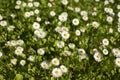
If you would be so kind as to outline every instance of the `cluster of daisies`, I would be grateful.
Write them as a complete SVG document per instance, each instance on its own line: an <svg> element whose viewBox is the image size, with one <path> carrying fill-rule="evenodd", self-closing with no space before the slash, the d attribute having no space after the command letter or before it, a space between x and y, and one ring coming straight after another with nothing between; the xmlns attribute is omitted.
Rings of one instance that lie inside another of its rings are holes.
<svg viewBox="0 0 120 80"><path fill-rule="evenodd" d="M51 73L53 77L60 77L65 73L69 73L69 66L64 64L59 63L61 62L59 58L62 56L67 57L72 57L76 55L77 58L78 56L78 60L83 60L89 58L88 54L89 54L85 47L77 46L80 45L73 42L78 41L79 43L82 39L81 37L87 33L85 32L91 32L90 28L97 31L99 28L103 28L103 32L105 28L100 21L102 16L102 21L110 27L107 27L107 34L114 34L115 29L112 27L114 23L117 25L117 33L120 33L120 4L116 5L117 12L111 7L108 5L113 5L115 2L115 0L104 0L103 3L104 7L102 10L104 11L99 13L99 9L98 8L94 6L94 8L90 11L83 9L79 6L74 6L69 4L73 4L68 0L60 0L60 2L55 4L56 0L52 0L40 2L32 0L28 0L28 2L17 0L14 7L15 10L21 11L21 15L24 20L26 20L26 24L30 24L26 26L25 26L21 24L22 28L29 26L31 30L31 35L33 35L33 37L34 41L29 43L34 44L33 42L38 42L45 39L48 44L51 42L47 38L51 35L48 34L51 34L53 35L51 41L52 41L54 35L58 36L54 37L54 41L55 45L52 43L51 47L53 48L53 52L52 50L51 53L59 53L57 57L53 55L49 56L51 60L46 59L46 61L44 58L48 53L46 46L42 45L36 44L37 49L34 49L30 46L27 45L27 41L18 36L18 38L14 40L10 40L6 41L4 45L8 48L13 48L14 52L14 56L18 56L16 57L12 57L11 60L11 64L15 66L19 64L23 67L27 65L27 61L28 61L34 64L37 60L37 56L41 56L44 60L39 62L40 66L43 70L47 70L51 69ZM95 47L95 48L89 50L92 50L92 54L91 54L93 58L96 62L100 62L104 60L104 56L106 57L107 55L112 54L115 58L115 63L119 68L120 66L120 51L119 47L112 48L110 52L109 47L112 43L109 37L105 36L101 40L99 45L102 46L102 51L101 51ZM1 13L0 15L0 27L7 29L7 33L10 32L15 32L18 28L19 27L13 24L10 24L8 20L4 19L4 15L3 17ZM27 53L25 46L31 47L31 49L33 49L33 52L38 54L27 54L26 51ZM62 7L66 9L61 11L54 9L57 5L58 4L59 7ZM18 15L14 13L13 13L9 15L13 18L11 19L16 19ZM1 50L0 54L0 58L4 57L4 51ZM81 2L81 0L73 0L74 3L77 4ZM45 12L42 11L42 7L46 8L49 10ZM98 4L103 1L99 0L93 0ZM40 16L44 14L41 13L47 13L47 15L45 16ZM53 22L50 21L54 21L54 26L50 26ZM16 59L21 56L20 60ZM73 37L73 41L69 40ZM98 15L102 13L104 14L102 15ZM78 15L75 18L74 15ZM88 45L92 43L86 43ZM99 19L97 21L96 17L97 18ZM52 33L54 32L55 34L52 34ZM48 50L50 51L49 47ZM58 52L54 52L57 51L58 49ZM51 20L49 18L50 16ZM54 49L58 48L57 49L57 50ZM74 29L73 31L71 30Z"/></svg>

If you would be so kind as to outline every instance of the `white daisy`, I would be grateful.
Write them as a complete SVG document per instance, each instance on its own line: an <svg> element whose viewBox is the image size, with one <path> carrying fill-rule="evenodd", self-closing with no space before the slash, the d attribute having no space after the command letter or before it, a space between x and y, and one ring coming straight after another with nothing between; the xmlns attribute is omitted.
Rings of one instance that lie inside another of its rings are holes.
<svg viewBox="0 0 120 80"><path fill-rule="evenodd" d="M50 14L51 16L55 16L56 14L54 11L50 11Z"/></svg>
<svg viewBox="0 0 120 80"><path fill-rule="evenodd" d="M63 73L67 73L68 71L67 67L63 65L61 65L60 68L61 69Z"/></svg>
<svg viewBox="0 0 120 80"><path fill-rule="evenodd" d="M97 51L94 55L94 59L98 62L101 62L103 58L102 59L103 56L98 52Z"/></svg>
<svg viewBox="0 0 120 80"><path fill-rule="evenodd" d="M65 50L63 53L64 56L71 56L71 51Z"/></svg>
<svg viewBox="0 0 120 80"><path fill-rule="evenodd" d="M12 26L12 25L8 27L7 28L8 31L13 31L15 27L16 26Z"/></svg>
<svg viewBox="0 0 120 80"><path fill-rule="evenodd" d="M60 62L58 58L53 58L51 62L52 62L53 65L57 66L61 63Z"/></svg>
<svg viewBox="0 0 120 80"><path fill-rule="evenodd" d="M33 7L33 3L31 2L29 2L28 5L28 7L31 7L29 8Z"/></svg>
<svg viewBox="0 0 120 80"><path fill-rule="evenodd" d="M67 20L68 13L66 12L61 13L58 17L58 19L62 22L68 21Z"/></svg>
<svg viewBox="0 0 120 80"><path fill-rule="evenodd" d="M93 20L92 25L94 28L98 28L100 24L98 22L94 21Z"/></svg>
<svg viewBox="0 0 120 80"><path fill-rule="evenodd" d="M13 59L11 59L11 63L14 65L18 64L17 63L17 59L15 58Z"/></svg>
<svg viewBox="0 0 120 80"><path fill-rule="evenodd" d="M39 14L40 11L37 9L35 9L34 12L35 14Z"/></svg>
<svg viewBox="0 0 120 80"><path fill-rule="evenodd" d="M103 49L103 51L102 51L104 55L108 55L108 50L107 49Z"/></svg>
<svg viewBox="0 0 120 80"><path fill-rule="evenodd" d="M75 32L76 36L80 36L81 34L80 30L76 30Z"/></svg>
<svg viewBox="0 0 120 80"><path fill-rule="evenodd" d="M52 71L53 78L54 77L58 78L56 77L61 77L62 75L62 70L59 68L54 68Z"/></svg>
<svg viewBox="0 0 120 80"><path fill-rule="evenodd" d="M38 54L40 55L44 55L45 54L45 50L43 48L39 48L37 51Z"/></svg>
<svg viewBox="0 0 120 80"><path fill-rule="evenodd" d="M68 44L69 48L74 49L75 48L75 44L74 43L70 43Z"/></svg>
<svg viewBox="0 0 120 80"><path fill-rule="evenodd" d="M116 66L120 67L120 58L116 58L115 61Z"/></svg>
<svg viewBox="0 0 120 80"><path fill-rule="evenodd" d="M21 60L20 63L20 65L24 66L26 63L26 61L25 60Z"/></svg>
<svg viewBox="0 0 120 80"><path fill-rule="evenodd" d="M36 21L40 22L42 20L40 19L42 18L38 17L37 16Z"/></svg>
<svg viewBox="0 0 120 80"><path fill-rule="evenodd" d="M36 22L34 22L32 26L33 26L34 29L39 29L40 28L40 24Z"/></svg>
<svg viewBox="0 0 120 80"><path fill-rule="evenodd" d="M40 64L43 69L49 69L50 66L49 65L46 61L42 61L44 62L40 62L42 63Z"/></svg>
<svg viewBox="0 0 120 80"><path fill-rule="evenodd" d="M65 45L66 44L62 41L58 41L57 44L58 49L59 48L63 48Z"/></svg>
<svg viewBox="0 0 120 80"><path fill-rule="evenodd" d="M0 15L0 20L4 19L3 18L1 14Z"/></svg>
<svg viewBox="0 0 120 80"><path fill-rule="evenodd" d="M30 16L30 12L25 12L24 15L25 18L29 18Z"/></svg>
<svg viewBox="0 0 120 80"><path fill-rule="evenodd" d="M88 15L87 11L81 11L80 14L82 16L87 16Z"/></svg>
<svg viewBox="0 0 120 80"><path fill-rule="evenodd" d="M24 42L23 40L17 40L17 45L21 46L25 43Z"/></svg>
<svg viewBox="0 0 120 80"><path fill-rule="evenodd" d="M105 39L102 40L102 44L106 46L110 45L109 44L109 40L105 38Z"/></svg>
<svg viewBox="0 0 120 80"><path fill-rule="evenodd" d="M109 15L106 19L107 22L112 23L113 22L113 18L110 16Z"/></svg>
<svg viewBox="0 0 120 80"><path fill-rule="evenodd" d="M3 53L1 51L0 53L0 57L2 57Z"/></svg>
<svg viewBox="0 0 120 80"><path fill-rule="evenodd" d="M33 56L29 56L28 60L34 62L35 61L35 57Z"/></svg>
<svg viewBox="0 0 120 80"><path fill-rule="evenodd" d="M61 34L62 38L67 39L71 36L70 35L68 32L62 32Z"/></svg>
<svg viewBox="0 0 120 80"><path fill-rule="evenodd" d="M68 3L68 0L62 0L62 4L65 5L69 4Z"/></svg>
<svg viewBox="0 0 120 80"><path fill-rule="evenodd" d="M4 21L0 21L0 25L4 27L5 26L7 26L7 21L3 20Z"/></svg>
<svg viewBox="0 0 120 80"><path fill-rule="evenodd" d="M39 7L40 3L39 2L35 2L33 3L35 7Z"/></svg>
<svg viewBox="0 0 120 80"><path fill-rule="evenodd" d="M120 57L120 50L118 48L114 48L113 50L112 48L112 52L115 57Z"/></svg>
<svg viewBox="0 0 120 80"><path fill-rule="evenodd" d="M79 26L79 19L75 18L72 20L73 25L77 26L78 24Z"/></svg>

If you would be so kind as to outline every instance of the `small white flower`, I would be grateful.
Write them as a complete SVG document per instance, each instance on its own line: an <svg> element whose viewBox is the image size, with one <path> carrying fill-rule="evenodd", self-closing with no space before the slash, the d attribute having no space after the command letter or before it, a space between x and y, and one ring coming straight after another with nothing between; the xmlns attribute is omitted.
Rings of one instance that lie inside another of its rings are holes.
<svg viewBox="0 0 120 80"><path fill-rule="evenodd" d="M120 12L118 12L118 16L120 19Z"/></svg>
<svg viewBox="0 0 120 80"><path fill-rule="evenodd" d="M54 77L61 77L62 75L62 70L59 68L54 68L52 71L53 78Z"/></svg>
<svg viewBox="0 0 120 80"><path fill-rule="evenodd" d="M68 32L63 32L61 33L62 37L62 38L67 39L71 36L70 35Z"/></svg>
<svg viewBox="0 0 120 80"><path fill-rule="evenodd" d="M107 22L112 23L113 22L113 18L110 16L109 15L106 19Z"/></svg>
<svg viewBox="0 0 120 80"><path fill-rule="evenodd" d="M70 30L66 27L62 27L61 30L62 28L62 32L68 32Z"/></svg>
<svg viewBox="0 0 120 80"><path fill-rule="evenodd" d="M79 7L75 7L75 12L78 12L76 13L80 12L80 8Z"/></svg>
<svg viewBox="0 0 120 80"><path fill-rule="evenodd" d="M120 58L116 58L115 61L116 66L120 67Z"/></svg>
<svg viewBox="0 0 120 80"><path fill-rule="evenodd" d="M120 50L118 48L114 48L112 51L113 55L116 57L120 57Z"/></svg>
<svg viewBox="0 0 120 80"><path fill-rule="evenodd" d="M15 51L15 53L17 56L21 56L23 52L24 49L21 47L17 47Z"/></svg>
<svg viewBox="0 0 120 80"><path fill-rule="evenodd" d="M40 62L42 63L40 64L43 69L49 69L50 66L49 65L46 61L42 61L44 62Z"/></svg>
<svg viewBox="0 0 120 80"><path fill-rule="evenodd" d="M108 50L107 49L103 49L103 53L104 55L108 55Z"/></svg>
<svg viewBox="0 0 120 80"><path fill-rule="evenodd" d="M40 22L42 20L40 19L42 18L38 17L37 16L36 21Z"/></svg>
<svg viewBox="0 0 120 80"><path fill-rule="evenodd" d="M120 34L120 27L118 27L118 31Z"/></svg>
<svg viewBox="0 0 120 80"><path fill-rule="evenodd" d="M7 21L3 20L4 21L0 21L0 25L4 27L5 26L7 26Z"/></svg>
<svg viewBox="0 0 120 80"><path fill-rule="evenodd" d="M48 3L48 7L52 7L52 4L50 3Z"/></svg>
<svg viewBox="0 0 120 80"><path fill-rule="evenodd" d="M77 26L78 24L79 26L79 19L75 18L72 20L73 25Z"/></svg>
<svg viewBox="0 0 120 80"><path fill-rule="evenodd" d="M52 62L53 65L57 66L61 63L60 62L58 58L53 58L51 62Z"/></svg>
<svg viewBox="0 0 120 80"><path fill-rule="evenodd" d="M106 0L104 1L104 5L106 5L110 3L108 2L110 1Z"/></svg>
<svg viewBox="0 0 120 80"><path fill-rule="evenodd" d="M68 13L66 12L61 13L58 17L58 19L62 22L68 21L67 20Z"/></svg>
<svg viewBox="0 0 120 80"><path fill-rule="evenodd" d="M16 3L17 5L21 5L21 0L17 0Z"/></svg>
<svg viewBox="0 0 120 80"><path fill-rule="evenodd" d="M33 3L35 7L39 7L40 3L39 2L35 2Z"/></svg>
<svg viewBox="0 0 120 80"><path fill-rule="evenodd" d="M35 9L34 12L35 14L39 14L40 11L37 9Z"/></svg>
<svg viewBox="0 0 120 80"><path fill-rule="evenodd" d="M109 28L109 33L113 33L113 29L111 28Z"/></svg>
<svg viewBox="0 0 120 80"><path fill-rule="evenodd" d="M11 59L11 63L14 65L18 64L17 63L17 59L15 58L13 59Z"/></svg>
<svg viewBox="0 0 120 80"><path fill-rule="evenodd" d="M117 9L120 10L120 5L117 5Z"/></svg>
<svg viewBox="0 0 120 80"><path fill-rule="evenodd" d="M87 16L88 15L87 11L81 11L80 14L82 16Z"/></svg>
<svg viewBox="0 0 120 80"><path fill-rule="evenodd" d="M17 45L21 46L25 43L24 42L23 40L17 40Z"/></svg>
<svg viewBox="0 0 120 80"><path fill-rule="evenodd" d="M26 7L27 5L24 1L22 4L23 7Z"/></svg>
<svg viewBox="0 0 120 80"><path fill-rule="evenodd" d="M97 62L101 62L102 60L102 55L98 52L97 51L94 55L94 58Z"/></svg>
<svg viewBox="0 0 120 80"><path fill-rule="evenodd" d="M32 11L29 12L31 17L32 16L34 15L34 12Z"/></svg>
<svg viewBox="0 0 120 80"><path fill-rule="evenodd" d="M34 22L32 26L33 26L34 29L39 29L40 28L40 24L36 22Z"/></svg>
<svg viewBox="0 0 120 80"><path fill-rule="evenodd" d="M57 44L58 49L59 48L63 48L65 45L66 44L62 41L58 41Z"/></svg>
<svg viewBox="0 0 120 80"><path fill-rule="evenodd" d="M92 25L94 28L98 28L99 27L99 23L95 21L93 23L92 21Z"/></svg>
<svg viewBox="0 0 120 80"><path fill-rule="evenodd" d="M94 1L99 2L101 0L96 0Z"/></svg>
<svg viewBox="0 0 120 80"><path fill-rule="evenodd" d="M16 26L12 26L12 25L8 27L7 28L8 31L13 31L15 27Z"/></svg>
<svg viewBox="0 0 120 80"><path fill-rule="evenodd" d="M85 53L86 53L84 49L80 48L79 50L78 48L78 54Z"/></svg>
<svg viewBox="0 0 120 80"><path fill-rule="evenodd" d="M80 1L78 0L73 0L77 3Z"/></svg>
<svg viewBox="0 0 120 80"><path fill-rule="evenodd" d="M0 20L4 19L3 18L1 14L0 15Z"/></svg>
<svg viewBox="0 0 120 80"><path fill-rule="evenodd" d="M14 14L9 15L13 18L15 18L17 16Z"/></svg>
<svg viewBox="0 0 120 80"><path fill-rule="evenodd" d="M80 30L76 30L75 32L76 36L80 36L81 33Z"/></svg>
<svg viewBox="0 0 120 80"><path fill-rule="evenodd" d="M2 57L3 53L1 51L0 53L0 57Z"/></svg>
<svg viewBox="0 0 120 80"><path fill-rule="evenodd" d="M65 50L63 53L64 56L71 56L71 51Z"/></svg>
<svg viewBox="0 0 120 80"><path fill-rule="evenodd" d="M38 54L40 55L44 55L45 53L44 49L43 48L39 48L37 51Z"/></svg>
<svg viewBox="0 0 120 80"><path fill-rule="evenodd" d="M26 63L26 61L25 60L21 60L20 63L20 65L24 66Z"/></svg>
<svg viewBox="0 0 120 80"><path fill-rule="evenodd" d="M30 12L25 12L24 16L25 18L29 18L30 16Z"/></svg>
<svg viewBox="0 0 120 80"><path fill-rule="evenodd" d="M31 7L29 8L33 7L33 3L29 2L28 5L28 7Z"/></svg>
<svg viewBox="0 0 120 80"><path fill-rule="evenodd" d="M102 40L103 45L108 46L109 44L109 40L105 38L105 39Z"/></svg>
<svg viewBox="0 0 120 80"><path fill-rule="evenodd" d="M54 11L50 11L50 14L51 16L55 16L56 14Z"/></svg>
<svg viewBox="0 0 120 80"><path fill-rule="evenodd" d="M78 49L79 58L82 59L86 59L87 57L87 55L84 49Z"/></svg>
<svg viewBox="0 0 120 80"><path fill-rule="evenodd" d="M14 40L13 39L10 43L11 46L16 46L17 44L18 43Z"/></svg>
<svg viewBox="0 0 120 80"><path fill-rule="evenodd" d="M75 48L75 44L74 43L70 43L68 44L69 48L74 49Z"/></svg>
<svg viewBox="0 0 120 80"><path fill-rule="evenodd" d="M69 4L68 3L68 0L62 0L62 4L65 5Z"/></svg>
<svg viewBox="0 0 120 80"><path fill-rule="evenodd" d="M43 32L43 31L38 34L40 35L37 35L39 39L40 38L45 38L46 36L46 32Z"/></svg>
<svg viewBox="0 0 120 80"><path fill-rule="evenodd" d="M81 18L85 21L88 21L88 16L84 16Z"/></svg>
<svg viewBox="0 0 120 80"><path fill-rule="evenodd" d="M15 8L16 9L20 9L20 5L16 5Z"/></svg>
<svg viewBox="0 0 120 80"><path fill-rule="evenodd" d="M28 60L34 62L35 61L35 57L33 56L29 56Z"/></svg>
<svg viewBox="0 0 120 80"><path fill-rule="evenodd" d="M61 65L60 68L61 69L63 73L67 73L68 71L67 67L63 65Z"/></svg>

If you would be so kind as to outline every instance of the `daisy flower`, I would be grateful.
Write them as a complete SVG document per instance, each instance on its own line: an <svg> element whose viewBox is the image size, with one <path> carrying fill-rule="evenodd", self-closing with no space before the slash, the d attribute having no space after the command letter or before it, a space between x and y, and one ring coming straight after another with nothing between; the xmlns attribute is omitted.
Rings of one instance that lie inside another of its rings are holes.
<svg viewBox="0 0 120 80"><path fill-rule="evenodd" d="M59 68L54 68L52 71L53 78L54 77L56 77L57 78L62 76L62 70Z"/></svg>
<svg viewBox="0 0 120 80"><path fill-rule="evenodd" d="M67 67L63 65L61 65L60 68L61 69L63 73L67 73L68 71Z"/></svg>
<svg viewBox="0 0 120 80"><path fill-rule="evenodd" d="M79 19L75 18L72 20L73 25L77 26L78 24L79 26Z"/></svg>
<svg viewBox="0 0 120 80"><path fill-rule="evenodd" d="M21 60L20 63L21 66L23 66L27 63L26 62L25 60Z"/></svg>
<svg viewBox="0 0 120 80"><path fill-rule="evenodd" d="M52 62L53 65L57 66L61 63L60 62L58 58L53 58L51 62Z"/></svg>
<svg viewBox="0 0 120 80"><path fill-rule="evenodd" d="M120 58L116 58L115 61L116 66L120 67Z"/></svg>
<svg viewBox="0 0 120 80"><path fill-rule="evenodd" d="M42 63L40 64L43 69L49 69L50 66L49 65L46 61L42 61L44 62L40 62Z"/></svg>

